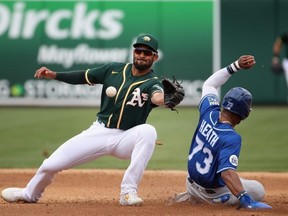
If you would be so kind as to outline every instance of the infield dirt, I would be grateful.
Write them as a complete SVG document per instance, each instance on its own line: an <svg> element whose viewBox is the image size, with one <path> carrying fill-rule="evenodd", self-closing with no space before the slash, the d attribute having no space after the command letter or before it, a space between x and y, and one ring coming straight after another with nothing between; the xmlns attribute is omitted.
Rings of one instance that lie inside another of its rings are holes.
<svg viewBox="0 0 288 216"><path fill-rule="evenodd" d="M142 180L139 186L139 194L144 201L144 205L139 207L131 206L120 206L118 202L120 190L120 184L125 170L74 170L62 171L55 178L51 185L48 186L42 198L37 204L17 203L8 203L0 198L0 216L40 216L44 215L55 216L86 216L91 215L132 216L136 215L140 216L167 215L176 216L180 215L211 216L269 216L288 215L288 173L240 173L241 177L258 180L263 184L266 190L265 202L271 205L274 209L270 210L247 211L249 210L236 210L236 207L229 206L201 204L179 203L168 206L167 200L175 194L185 190L185 183L186 171L146 171ZM7 187L24 187L37 170L31 169L0 169L0 191Z"/></svg>

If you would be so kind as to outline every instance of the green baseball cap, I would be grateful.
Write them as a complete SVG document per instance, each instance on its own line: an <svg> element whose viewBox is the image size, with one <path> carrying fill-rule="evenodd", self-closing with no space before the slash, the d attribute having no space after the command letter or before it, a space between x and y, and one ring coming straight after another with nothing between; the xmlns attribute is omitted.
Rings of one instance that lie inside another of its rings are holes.
<svg viewBox="0 0 288 216"><path fill-rule="evenodd" d="M158 42L156 38L151 35L147 34L146 35L142 35L138 37L135 44L133 44L133 47L137 47L141 45L145 45L149 47L149 48L157 53L158 51L157 52L158 46Z"/></svg>

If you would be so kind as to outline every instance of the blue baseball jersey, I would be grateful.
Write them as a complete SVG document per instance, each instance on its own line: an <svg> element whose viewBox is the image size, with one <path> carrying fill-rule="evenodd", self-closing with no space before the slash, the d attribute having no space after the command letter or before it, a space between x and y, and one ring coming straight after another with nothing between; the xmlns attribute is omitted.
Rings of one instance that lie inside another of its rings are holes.
<svg viewBox="0 0 288 216"><path fill-rule="evenodd" d="M188 161L188 171L190 178L203 187L208 188L215 188L225 186L225 184L221 176L221 172L228 169L236 170L241 147L241 138L239 134L235 132L234 128L230 124L219 122L220 111L220 105L218 96L210 94L203 97L199 105L200 119L192 140L189 152Z"/></svg>

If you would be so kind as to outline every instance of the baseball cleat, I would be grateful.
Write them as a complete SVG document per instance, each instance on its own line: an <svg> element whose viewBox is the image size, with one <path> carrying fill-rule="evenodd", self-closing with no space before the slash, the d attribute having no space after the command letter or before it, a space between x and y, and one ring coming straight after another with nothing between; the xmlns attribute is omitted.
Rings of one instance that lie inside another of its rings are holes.
<svg viewBox="0 0 288 216"><path fill-rule="evenodd" d="M191 201L192 197L191 196L188 192L181 192L183 193L176 194L172 197L170 197L167 204L170 205L175 204L173 203L178 203L182 202Z"/></svg>
<svg viewBox="0 0 288 216"><path fill-rule="evenodd" d="M143 200L139 197L138 198L138 194L135 192L129 192L131 193L123 194L120 196L120 200L119 201L121 205L128 206L132 206L134 205L139 206L143 204Z"/></svg>
<svg viewBox="0 0 288 216"><path fill-rule="evenodd" d="M23 188L8 188L4 189L1 193L2 198L6 201L9 202L25 201L24 197L22 192Z"/></svg>

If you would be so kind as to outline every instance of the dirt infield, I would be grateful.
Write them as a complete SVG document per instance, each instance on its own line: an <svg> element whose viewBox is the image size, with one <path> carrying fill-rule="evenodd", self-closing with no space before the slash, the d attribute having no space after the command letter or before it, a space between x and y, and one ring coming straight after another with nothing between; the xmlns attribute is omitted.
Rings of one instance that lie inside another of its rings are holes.
<svg viewBox="0 0 288 216"><path fill-rule="evenodd" d="M114 215L127 215L131 216L138 215L169 215L173 216L177 215L214 216L263 216L288 215L288 173L239 173L244 178L260 180L266 189L266 193L265 202L269 203L274 208L271 210L261 210L255 211L239 210L235 210L236 207L215 205L180 203L168 206L166 202L172 196L177 193L185 190L185 179L186 173L183 171L146 171L139 187L139 194L145 201L144 206L136 207L119 206L118 201L121 180L124 172L123 170L69 170L61 173L56 176L53 183L47 188L41 200L37 204L11 203L7 203L1 199L0 202L0 215L3 216L37 216L47 215L52 216L56 215L63 216ZM35 170L16 170L0 169L0 190L10 186L23 187L28 182L35 172Z"/></svg>

